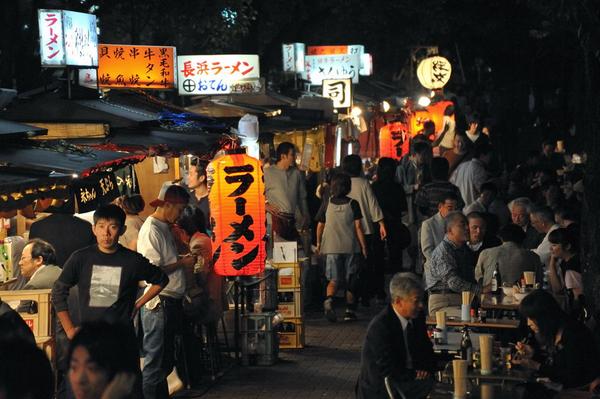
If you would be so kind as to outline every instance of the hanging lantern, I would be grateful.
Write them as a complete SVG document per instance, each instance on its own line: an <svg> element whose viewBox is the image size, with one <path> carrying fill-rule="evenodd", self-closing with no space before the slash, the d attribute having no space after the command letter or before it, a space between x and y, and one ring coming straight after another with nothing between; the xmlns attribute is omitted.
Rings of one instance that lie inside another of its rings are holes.
<svg viewBox="0 0 600 399"><path fill-rule="evenodd" d="M446 58L439 56L435 56L424 59L420 62L417 68L417 76L421 85L428 89L441 89L447 84L450 78L452 69L450 63Z"/></svg>
<svg viewBox="0 0 600 399"><path fill-rule="evenodd" d="M210 187L209 198L212 228L213 254L213 263L215 271L218 275L227 276L255 275L261 272L264 268L266 256L265 237L266 232L265 217L265 203L263 174L260 161L243 153L231 153L235 150L212 160L207 169Z"/></svg>
<svg viewBox="0 0 600 399"><path fill-rule="evenodd" d="M407 130L407 126L403 123L399 122L396 122L385 125L380 129L379 142L379 157L387 157L399 160L408 152L409 144L409 136Z"/></svg>

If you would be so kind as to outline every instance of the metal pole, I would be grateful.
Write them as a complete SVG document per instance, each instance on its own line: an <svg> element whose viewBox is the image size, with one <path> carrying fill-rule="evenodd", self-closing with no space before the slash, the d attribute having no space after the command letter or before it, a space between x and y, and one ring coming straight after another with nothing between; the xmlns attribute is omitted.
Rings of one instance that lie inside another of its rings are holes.
<svg viewBox="0 0 600 399"><path fill-rule="evenodd" d="M66 69L67 81L67 85L68 93L67 91L68 97L68 99L71 100L71 70L67 65Z"/></svg>
<svg viewBox="0 0 600 399"><path fill-rule="evenodd" d="M235 277L234 284L234 346L235 356L236 362L239 362L239 350L240 320L239 321L240 313L239 305L240 299L240 294L239 277Z"/></svg>

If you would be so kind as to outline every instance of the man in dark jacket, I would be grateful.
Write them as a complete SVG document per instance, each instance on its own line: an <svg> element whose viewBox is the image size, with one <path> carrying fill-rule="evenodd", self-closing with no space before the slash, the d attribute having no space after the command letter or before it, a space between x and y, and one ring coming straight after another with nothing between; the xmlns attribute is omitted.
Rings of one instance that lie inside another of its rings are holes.
<svg viewBox="0 0 600 399"><path fill-rule="evenodd" d="M373 319L369 326L363 347L361 359L361 371L356 389L357 399L388 399L388 388L397 396L399 391L407 398L425 398L431 390L434 384L432 373L434 369L434 356L431 342L428 337L423 317L423 286L421 280L412 273L397 273L390 282L391 304Z"/></svg>

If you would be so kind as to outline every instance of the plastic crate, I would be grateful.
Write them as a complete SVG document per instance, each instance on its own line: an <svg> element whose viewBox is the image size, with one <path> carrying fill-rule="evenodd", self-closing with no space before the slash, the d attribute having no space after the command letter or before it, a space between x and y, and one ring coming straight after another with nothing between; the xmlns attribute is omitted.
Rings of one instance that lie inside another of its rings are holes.
<svg viewBox="0 0 600 399"><path fill-rule="evenodd" d="M296 318L294 319L285 320L282 324L280 331L278 332L279 338L279 349L295 349L304 348L305 344L305 340L304 323L301 318Z"/></svg>
<svg viewBox="0 0 600 399"><path fill-rule="evenodd" d="M301 276L302 268L300 262L295 262L291 263L272 263L272 267L279 270L278 279L278 290L285 290L289 289L300 288L301 284Z"/></svg>
<svg viewBox="0 0 600 399"><path fill-rule="evenodd" d="M292 318L299 318L303 316L302 300L302 296L301 289L294 289L287 291L280 291L278 294L278 304L277 311L283 316L285 320ZM286 300L282 300L282 297L291 297L292 301Z"/></svg>
<svg viewBox="0 0 600 399"><path fill-rule="evenodd" d="M19 314L25 322L32 330L34 337L50 337L54 335L53 326L53 322L50 298L51 293L51 289L40 289L37 290L0 291L0 298L14 309L17 309L21 301L32 301L36 303L37 307L37 313L27 313L21 312Z"/></svg>

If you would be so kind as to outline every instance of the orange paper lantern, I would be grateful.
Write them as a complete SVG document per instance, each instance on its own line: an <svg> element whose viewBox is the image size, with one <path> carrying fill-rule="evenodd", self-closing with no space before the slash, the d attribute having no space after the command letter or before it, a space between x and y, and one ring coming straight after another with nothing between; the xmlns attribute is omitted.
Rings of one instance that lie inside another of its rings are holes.
<svg viewBox="0 0 600 399"><path fill-rule="evenodd" d="M266 256L265 237L266 232L265 217L265 203L263 173L260 161L245 154L227 154L214 159L207 168L210 186L209 199L211 216L213 249L213 263L216 273L223 276L230 276L253 275L260 273L264 268Z"/></svg>
<svg viewBox="0 0 600 399"><path fill-rule="evenodd" d="M389 157L398 160L408 152L409 136L407 126L403 123L399 122L396 122L385 125L380 129L379 144L379 157Z"/></svg>

